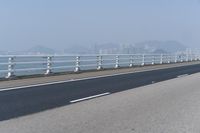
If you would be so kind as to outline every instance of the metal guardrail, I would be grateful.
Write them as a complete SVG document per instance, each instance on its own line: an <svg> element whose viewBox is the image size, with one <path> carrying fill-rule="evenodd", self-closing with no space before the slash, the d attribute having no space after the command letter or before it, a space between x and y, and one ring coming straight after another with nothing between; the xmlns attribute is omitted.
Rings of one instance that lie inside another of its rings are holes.
<svg viewBox="0 0 200 133"><path fill-rule="evenodd" d="M80 55L76 56L60 55L53 56L53 55L38 56L38 55L33 56L27 55L14 55L0 56L0 77L5 78L10 78L16 76L27 75L42 74L48 75L52 73L65 72L71 71L78 72L82 70L95 70L93 69L100 70L106 68L110 68L129 67L149 65L169 63L186 62L190 61L199 60L199 55L195 54L121 54L117 55L113 54L108 54L110 55Z"/></svg>

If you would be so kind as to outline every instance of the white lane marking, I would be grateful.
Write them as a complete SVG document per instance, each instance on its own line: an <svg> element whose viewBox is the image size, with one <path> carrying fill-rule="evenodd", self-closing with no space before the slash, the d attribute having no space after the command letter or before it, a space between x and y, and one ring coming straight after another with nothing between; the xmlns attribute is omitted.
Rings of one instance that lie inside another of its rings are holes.
<svg viewBox="0 0 200 133"><path fill-rule="evenodd" d="M100 94L87 97L75 100L70 101L70 103L74 103L82 101L91 99L103 96L108 95L111 93L109 92L105 93Z"/></svg>
<svg viewBox="0 0 200 133"><path fill-rule="evenodd" d="M136 71L124 73L121 73L109 75L105 75L92 77L77 79L71 80L71 79L64 81L59 81L47 83L44 83L32 85L23 86L15 87L4 88L0 89L0 92L5 91L14 90L28 88L41 86L45 86L49 85L58 84L71 82L80 81L92 79L102 78L107 77L111 77L121 75L136 73L141 72L153 71L151 70L145 70L143 71ZM161 70L159 69L154 69L157 70Z"/></svg>
<svg viewBox="0 0 200 133"><path fill-rule="evenodd" d="M190 75L188 74L185 74L177 76L177 78L179 78L184 77Z"/></svg>
<svg viewBox="0 0 200 133"><path fill-rule="evenodd" d="M3 88L1 89L0 87L0 92L14 90L28 88L41 86L45 86L49 85L58 84L71 82L80 81L92 79L94 79L106 77L111 77L121 75L136 73L142 72L146 72L156 70L162 70L170 68L175 68L180 66L176 66L174 67L158 68L151 69L147 70L141 70L130 72L120 73L107 75L97 76L85 78L70 80L71 79L64 81L59 81L46 83L36 84L24 86L15 87Z"/></svg>

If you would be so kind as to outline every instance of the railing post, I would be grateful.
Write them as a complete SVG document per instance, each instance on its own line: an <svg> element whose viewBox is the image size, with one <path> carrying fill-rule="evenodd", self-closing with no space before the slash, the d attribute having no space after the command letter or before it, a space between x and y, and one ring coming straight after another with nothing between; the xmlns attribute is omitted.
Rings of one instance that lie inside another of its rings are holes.
<svg viewBox="0 0 200 133"><path fill-rule="evenodd" d="M47 66L46 70L45 75L51 74L52 72L52 67L51 69L52 65L52 57L51 56L47 56Z"/></svg>
<svg viewBox="0 0 200 133"><path fill-rule="evenodd" d="M102 56L97 56L97 70L101 70L103 67L102 68L102 64L103 60L102 62Z"/></svg>
<svg viewBox="0 0 200 133"><path fill-rule="evenodd" d="M133 61L134 63L133 59L133 56L130 56L130 62L129 67L133 67Z"/></svg>
<svg viewBox="0 0 200 133"><path fill-rule="evenodd" d="M119 68L119 56L117 54L116 59L115 68Z"/></svg>
<svg viewBox="0 0 200 133"><path fill-rule="evenodd" d="M171 57L170 55L166 56L168 57L168 63L170 63Z"/></svg>
<svg viewBox="0 0 200 133"><path fill-rule="evenodd" d="M187 51L186 58L186 62L190 61L189 60L189 55Z"/></svg>
<svg viewBox="0 0 200 133"><path fill-rule="evenodd" d="M76 64L74 72L79 72L80 70L80 56L77 56L76 59L76 63L74 64Z"/></svg>
<svg viewBox="0 0 200 133"><path fill-rule="evenodd" d="M160 64L163 64L163 54L161 54L160 59Z"/></svg>
<svg viewBox="0 0 200 133"><path fill-rule="evenodd" d="M191 61L193 61L193 54L190 54Z"/></svg>
<svg viewBox="0 0 200 133"><path fill-rule="evenodd" d="M175 61L173 62L177 63L177 58L178 60L177 56L179 55L175 54Z"/></svg>
<svg viewBox="0 0 200 133"><path fill-rule="evenodd" d="M153 56L152 63L150 64L154 65L155 63L155 56Z"/></svg>
<svg viewBox="0 0 200 133"><path fill-rule="evenodd" d="M195 61L198 61L198 56L199 55L195 54Z"/></svg>
<svg viewBox="0 0 200 133"><path fill-rule="evenodd" d="M8 72L6 78L10 78L15 76L14 73L14 68L15 66L14 61L14 57L9 57L8 60Z"/></svg>
<svg viewBox="0 0 200 133"><path fill-rule="evenodd" d="M180 57L180 62L182 63L184 60L184 56L182 54Z"/></svg>
<svg viewBox="0 0 200 133"><path fill-rule="evenodd" d="M145 64L145 55L143 53L142 58L142 64L140 65L144 66Z"/></svg>

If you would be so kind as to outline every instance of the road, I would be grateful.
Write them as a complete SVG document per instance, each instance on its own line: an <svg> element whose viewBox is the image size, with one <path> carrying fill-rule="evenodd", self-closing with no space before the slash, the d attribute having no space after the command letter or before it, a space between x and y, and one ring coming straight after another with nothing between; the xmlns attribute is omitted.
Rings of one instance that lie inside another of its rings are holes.
<svg viewBox="0 0 200 133"><path fill-rule="evenodd" d="M150 71L154 70L171 68L176 67L186 66L191 65L200 64L200 61L193 61L191 62L181 62L175 63L159 64L153 65L137 66L125 68L112 69L108 69L89 71L81 71L78 73L65 73L59 74L53 73L47 76L41 75L30 76L20 77L16 77L16 80L6 80L4 81L0 80L0 89L5 88L10 88L14 87L31 85L49 83L53 83L57 82L73 80L89 78L98 77L104 77L110 75L116 75L128 73L133 73L137 72Z"/></svg>
<svg viewBox="0 0 200 133"><path fill-rule="evenodd" d="M31 115L9 120L7 121L0 122L0 132L3 133L200 133L200 127L199 125L200 121L200 73L177 78L129 90L85 101L38 113Z"/></svg>
<svg viewBox="0 0 200 133"><path fill-rule="evenodd" d="M112 76L104 77L89 79L60 83L47 85L27 87L23 88L12 88L12 90L5 89L7 90L0 89L0 119L1 121L10 119L43 111L63 106L68 105L77 101L98 96L101 96L127 90L138 87L170 79L175 78L178 76L186 74L192 74L200 71L200 64L195 64L197 65L192 65L163 69L133 73Z"/></svg>

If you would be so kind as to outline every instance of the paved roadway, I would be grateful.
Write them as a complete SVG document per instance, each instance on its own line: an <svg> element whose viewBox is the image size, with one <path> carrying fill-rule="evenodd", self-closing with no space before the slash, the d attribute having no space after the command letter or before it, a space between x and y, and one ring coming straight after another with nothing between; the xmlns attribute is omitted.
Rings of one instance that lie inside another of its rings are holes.
<svg viewBox="0 0 200 133"><path fill-rule="evenodd" d="M137 88L90 100L42 112L31 115L9 120L7 121L0 122L0 132L3 133L200 133L200 127L199 125L200 121L200 73L177 78L142 87ZM164 76L160 71L160 77Z"/></svg>
<svg viewBox="0 0 200 133"><path fill-rule="evenodd" d="M200 71L200 64L193 65L185 66L170 68L162 69L133 73L112 76L90 79L74 81L67 82L48 85L36 86L28 87L17 89L13 88L13 90L8 90L8 88L0 90L0 121L7 120L13 118L31 114L50 109L67 105L75 102L80 99L84 99L91 96L101 95L105 95L127 90L141 86L146 85L165 80L175 78L180 75L188 74L192 74Z"/></svg>
<svg viewBox="0 0 200 133"><path fill-rule="evenodd" d="M111 69L107 69L102 71L82 71L79 73L71 73L57 74L48 76L44 76L38 77L39 76L33 77L28 77L20 78L16 80L12 80L2 81L0 79L0 89L5 88L15 87L19 86L23 86L39 84L56 82L72 80L76 79L80 79L87 78L104 76L109 75L114 75L124 73L131 73L147 71L162 69L177 67L184 66L199 64L200 64L200 61L194 61L192 62L175 63L165 64L147 65L140 67L141 66L136 66L128 68Z"/></svg>

